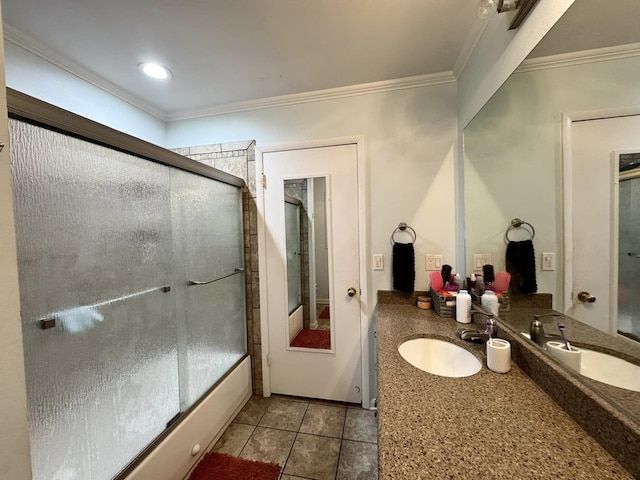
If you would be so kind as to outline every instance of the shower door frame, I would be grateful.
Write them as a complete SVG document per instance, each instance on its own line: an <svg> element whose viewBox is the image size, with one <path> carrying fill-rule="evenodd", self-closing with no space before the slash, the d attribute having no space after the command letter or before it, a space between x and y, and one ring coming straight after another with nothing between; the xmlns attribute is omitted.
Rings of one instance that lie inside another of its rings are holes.
<svg viewBox="0 0 640 480"><path fill-rule="evenodd" d="M217 440L226 427L249 399L251 395L251 371L249 353L247 352L189 408L174 418L163 432L153 440L119 472L116 478L148 478L148 471L167 473L171 471L185 473L194 465L205 450L190 454L186 462L176 448L199 437L208 442ZM72 137L135 156L145 160L182 170L239 188L244 186L245 180L183 156L161 147L91 120L7 87L6 92L8 117L38 126ZM173 463L171 468L159 466L157 461L152 459L155 450L162 450L164 459L172 458ZM213 425L207 427L201 419L194 421L190 418L195 415L206 415Z"/></svg>
<svg viewBox="0 0 640 480"><path fill-rule="evenodd" d="M245 182L240 178L188 158L161 147L111 128L57 107L7 87L7 102L9 117L33 123L59 132L140 157L147 160L183 170L241 188Z"/></svg>

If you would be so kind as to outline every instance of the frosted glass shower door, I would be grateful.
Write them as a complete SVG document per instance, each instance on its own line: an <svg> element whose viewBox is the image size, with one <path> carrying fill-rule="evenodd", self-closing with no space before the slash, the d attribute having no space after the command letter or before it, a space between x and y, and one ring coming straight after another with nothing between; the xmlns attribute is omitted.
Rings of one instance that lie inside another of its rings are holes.
<svg viewBox="0 0 640 480"><path fill-rule="evenodd" d="M178 170L172 170L172 208L174 249L176 262L176 312L179 329L180 382L182 411L188 409L246 354L246 326L243 265L244 251L242 220L242 191L237 187Z"/></svg>
<svg viewBox="0 0 640 480"><path fill-rule="evenodd" d="M168 290L172 279L170 168L11 118L10 123L20 287L33 474L34 480L104 480L112 478L165 429L168 421L179 412L177 333L173 320L174 310L173 290Z"/></svg>

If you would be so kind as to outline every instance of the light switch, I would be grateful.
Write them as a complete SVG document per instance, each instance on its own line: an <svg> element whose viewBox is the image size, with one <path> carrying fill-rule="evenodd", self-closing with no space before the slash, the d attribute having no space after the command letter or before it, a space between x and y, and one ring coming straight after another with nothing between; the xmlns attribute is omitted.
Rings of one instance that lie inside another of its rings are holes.
<svg viewBox="0 0 640 480"><path fill-rule="evenodd" d="M373 255L374 265L374 270L384 270L384 255L382 254L375 254Z"/></svg>
<svg viewBox="0 0 640 480"><path fill-rule="evenodd" d="M556 267L555 266L555 253L542 253L542 270L545 271L554 271Z"/></svg>
<svg viewBox="0 0 640 480"><path fill-rule="evenodd" d="M425 254L425 270L430 271L437 271L442 268L443 256L439 254Z"/></svg>
<svg viewBox="0 0 640 480"><path fill-rule="evenodd" d="M492 264L492 255L489 253L481 253L479 254L473 254L473 269L477 271L481 271L484 265Z"/></svg>

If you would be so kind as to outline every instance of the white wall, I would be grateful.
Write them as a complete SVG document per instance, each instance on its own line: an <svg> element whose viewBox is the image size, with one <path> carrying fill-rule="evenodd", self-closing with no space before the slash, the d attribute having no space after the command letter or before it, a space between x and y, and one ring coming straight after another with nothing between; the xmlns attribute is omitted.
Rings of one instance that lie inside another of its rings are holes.
<svg viewBox="0 0 640 480"><path fill-rule="evenodd" d="M443 253L445 262L455 262L454 185L454 164L457 129L456 114L456 84L410 89L247 112L174 122L168 125L167 142L169 148L231 141L241 138L254 138L259 146L270 144L357 135L364 135L368 169L370 234L367 240L369 253L385 254L385 271L371 272L370 292L373 300L378 289L391 289L391 246L388 238L402 220L413 227L418 235L416 246L416 289L427 289L430 284L424 266L424 253Z"/></svg>
<svg viewBox="0 0 640 480"><path fill-rule="evenodd" d="M640 105L640 56L617 60L514 74L464 130L465 154L465 195L467 258L473 253L488 252L494 254L494 264L499 268L504 268L504 232L512 218L519 217L533 224L536 230L535 245L538 270L538 291L554 293L554 308L561 309L563 290L563 248L561 115L565 112ZM540 272L541 252L556 252L557 270L553 272Z"/></svg>
<svg viewBox="0 0 640 480"><path fill-rule="evenodd" d="M53 64L46 61L32 53L5 40L6 82L7 86L41 100L154 144L162 146L165 141L165 123L157 118L89 83Z"/></svg>
<svg viewBox="0 0 640 480"><path fill-rule="evenodd" d="M0 383L0 418L2 445L0 449L0 476L17 480L27 480L31 478L30 456L27 421L27 404L22 342L16 244L15 238L9 138L6 111L6 96L4 88L4 78L3 47L0 43L0 112L0 141L6 145L0 154ZM2 26L0 21L0 37L2 33Z"/></svg>

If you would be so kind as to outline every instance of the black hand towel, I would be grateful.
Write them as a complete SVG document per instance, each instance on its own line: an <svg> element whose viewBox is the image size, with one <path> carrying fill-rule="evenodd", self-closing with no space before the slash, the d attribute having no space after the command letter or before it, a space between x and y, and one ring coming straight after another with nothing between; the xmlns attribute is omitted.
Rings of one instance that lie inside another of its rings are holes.
<svg viewBox="0 0 640 480"><path fill-rule="evenodd" d="M530 239L523 241L509 241L506 251L506 271L511 274L511 286L513 293L533 293L537 292L535 261L535 256L533 243Z"/></svg>
<svg viewBox="0 0 640 480"><path fill-rule="evenodd" d="M413 243L393 243L393 250L392 268L393 278L393 289L404 292L413 292L415 279L415 257Z"/></svg>

